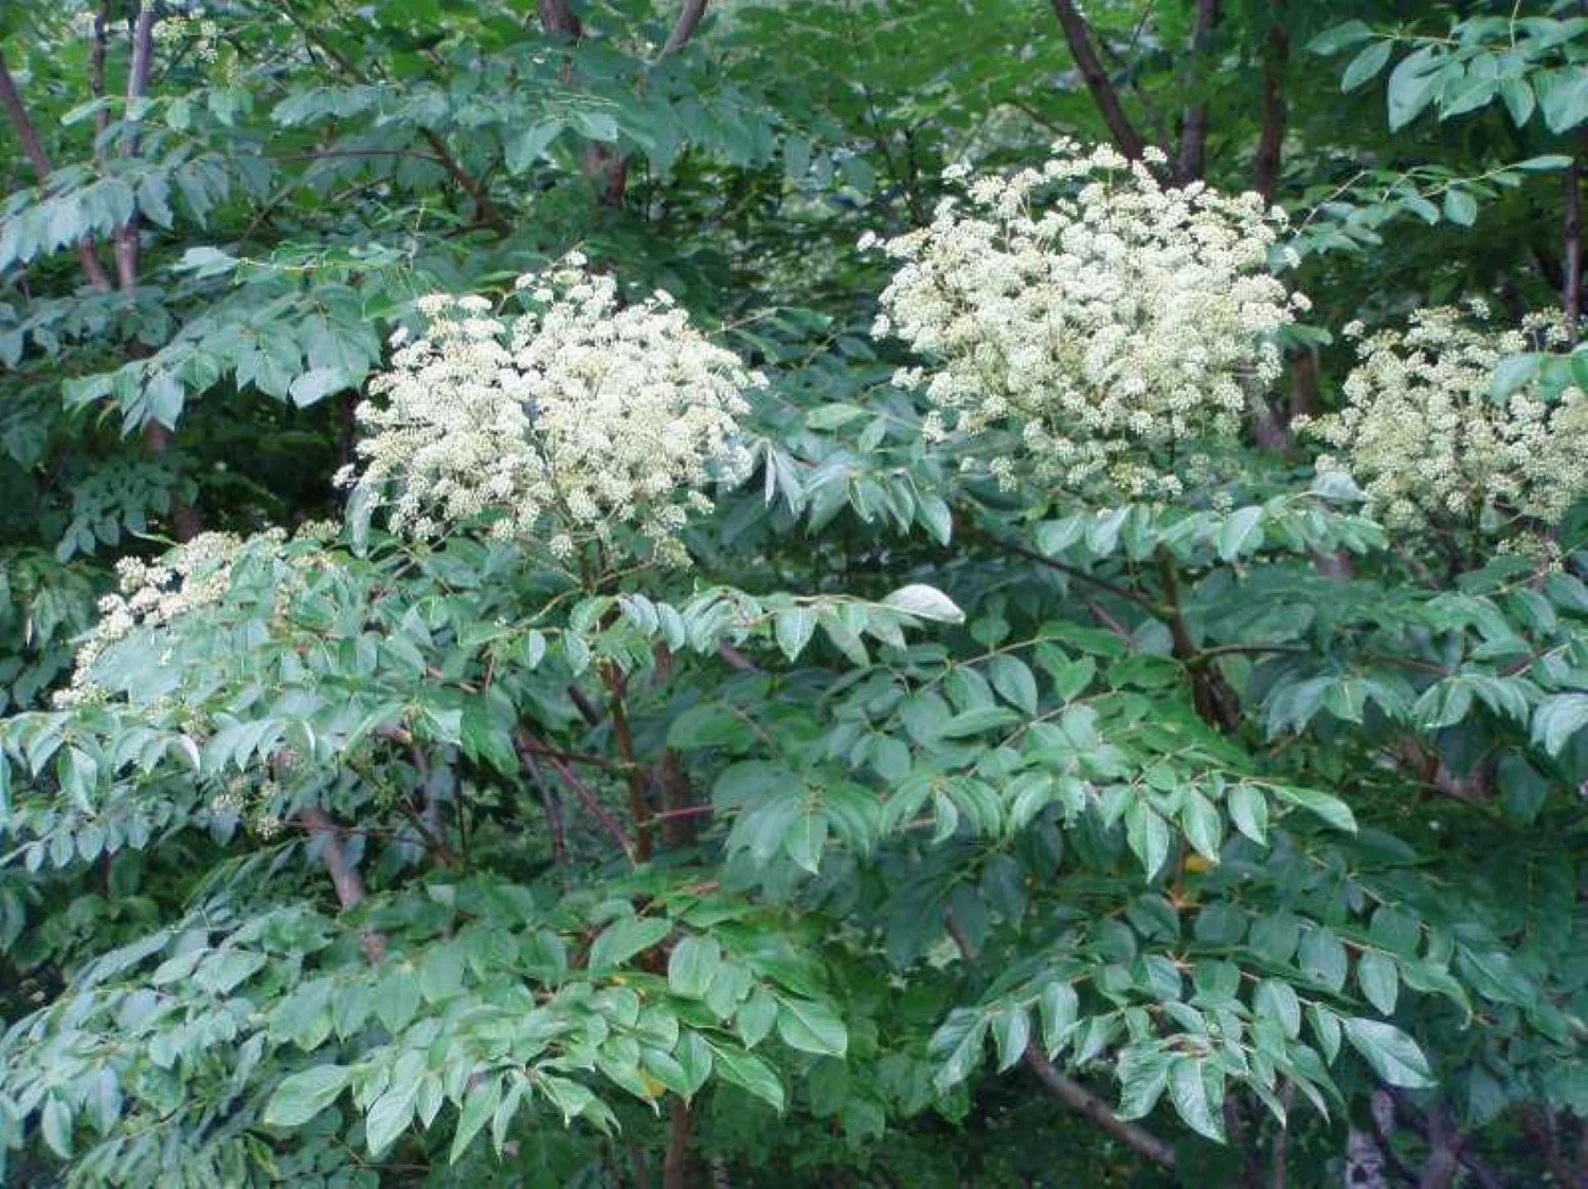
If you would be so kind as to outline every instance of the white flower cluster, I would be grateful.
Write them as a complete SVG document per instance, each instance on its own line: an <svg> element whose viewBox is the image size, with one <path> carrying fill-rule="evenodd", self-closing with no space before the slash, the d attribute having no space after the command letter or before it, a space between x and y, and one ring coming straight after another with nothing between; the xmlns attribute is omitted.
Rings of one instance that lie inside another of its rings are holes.
<svg viewBox="0 0 1588 1189"><path fill-rule="evenodd" d="M1272 336L1307 305L1267 271L1283 215L1267 211L1257 194L1228 197L1196 183L1180 190L1161 186L1145 163L1131 164L1109 147L1087 151L1061 140L1043 168L969 181L963 196L940 203L931 225L885 242L884 250L902 264L884 293L876 333L900 336L935 365L928 370L906 369L895 380L904 387L923 384L935 408L927 428L937 436L953 430L972 435L1005 426L1018 430L1038 478L1075 489L1102 488L1130 495L1173 496L1182 486L1175 469L1198 442L1238 436L1253 394L1278 376L1281 357ZM994 461L993 472L1011 480L1016 460ZM952 182L969 176L962 165L946 173Z"/></svg>
<svg viewBox="0 0 1588 1189"><path fill-rule="evenodd" d="M1496 528L1519 517L1546 526L1556 524L1571 504L1588 493L1588 394L1568 387L1555 402L1545 403L1529 385L1499 401L1492 399L1494 370L1503 356L1564 344L1565 332L1559 316L1531 316L1521 329L1499 330L1486 326L1487 308L1474 302L1469 316L1451 307L1417 311L1405 331L1385 330L1360 339L1358 365L1345 382L1346 408L1302 427L1337 451L1317 459L1319 472L1348 472L1367 494L1372 512L1392 528L1414 531L1444 527ZM1359 322L1346 327L1347 336L1362 336Z"/></svg>
<svg viewBox="0 0 1588 1189"><path fill-rule="evenodd" d="M156 22L153 29L153 38L158 43L188 50L197 59L206 62L215 62L221 27L213 19L175 14L171 14Z"/></svg>
<svg viewBox="0 0 1588 1189"><path fill-rule="evenodd" d="M483 514L492 515L492 536L540 542L566 562L592 540L611 546L618 527L634 528L666 563L688 561L678 535L690 513L712 507L704 489L715 479L736 477L747 460L736 438L746 390L765 384L730 352L710 344L663 291L625 308L612 278L585 272L583 257L574 253L547 273L519 278L528 309L522 316L497 318L485 298L432 296L419 303L430 322L427 336L399 346L390 369L370 385L376 400L361 402L357 417L368 435L357 447L366 464L358 485L391 498L393 529L426 538Z"/></svg>
<svg viewBox="0 0 1588 1189"><path fill-rule="evenodd" d="M104 692L94 684L92 670L108 649L137 630L165 627L192 610L222 602L229 588L232 567L245 545L244 540L230 533L202 533L151 563L128 557L116 563L120 593L106 596L98 602L102 617L78 649L71 685L54 695L57 706L65 708L98 700ZM262 538L274 541L286 540L282 530L270 530Z"/></svg>

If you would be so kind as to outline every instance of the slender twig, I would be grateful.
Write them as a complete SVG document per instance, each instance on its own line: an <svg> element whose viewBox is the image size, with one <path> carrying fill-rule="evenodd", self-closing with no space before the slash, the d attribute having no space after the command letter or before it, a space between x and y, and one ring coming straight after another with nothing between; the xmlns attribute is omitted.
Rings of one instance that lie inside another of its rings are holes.
<svg viewBox="0 0 1588 1189"><path fill-rule="evenodd" d="M1008 540L983 531L973 530L975 534L996 547L1022 557L1086 583L1126 601L1130 602L1155 615L1163 615L1163 609L1146 595L1098 577L1082 569L1057 560L1018 542Z"/></svg>
<svg viewBox="0 0 1588 1189"><path fill-rule="evenodd" d="M0 54L0 107L4 107L10 124L34 170L41 192L53 170L50 161L2 54ZM112 285L95 252L93 238L85 235L77 243L77 254L88 283L96 292L107 293L111 291Z"/></svg>
<svg viewBox="0 0 1588 1189"><path fill-rule="evenodd" d="M563 818L560 799L543 776L533 753L525 748L519 751L521 761L539 792L542 809L546 817L550 836L553 865L558 866L565 865L567 860L566 827Z"/></svg>
<svg viewBox="0 0 1588 1189"><path fill-rule="evenodd" d="M464 169L440 135L428 128L416 126L415 130L435 154L435 158L474 202L476 221L505 234L511 230L511 223L495 204L483 184ZM368 84L371 77L327 39L300 18L290 3L282 6L285 14L309 42L357 83Z"/></svg>
<svg viewBox="0 0 1588 1189"><path fill-rule="evenodd" d="M106 69L111 0L102 0L94 18L93 31L93 43L90 60L90 92L95 100L101 102L95 118L96 135L93 153L96 164L101 172L105 172L105 162L104 153L110 120L109 106L103 101L107 98Z"/></svg>

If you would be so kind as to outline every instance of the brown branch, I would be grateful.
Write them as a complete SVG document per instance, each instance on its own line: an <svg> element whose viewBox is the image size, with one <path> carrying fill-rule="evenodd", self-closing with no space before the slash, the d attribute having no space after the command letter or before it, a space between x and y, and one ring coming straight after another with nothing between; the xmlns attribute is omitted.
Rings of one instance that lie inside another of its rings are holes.
<svg viewBox="0 0 1588 1189"><path fill-rule="evenodd" d="M620 757L627 769L628 800L631 822L636 832L637 843L635 855L640 862L649 861L653 852L652 825L647 798L645 771L638 763L625 703L626 683L620 671L612 664L603 667L603 678L610 696L609 706L615 743Z"/></svg>
<svg viewBox="0 0 1588 1189"><path fill-rule="evenodd" d="M445 839L439 804L432 792L433 775L428 759L416 744L410 748L410 760L420 777L421 803L417 811L399 800L399 809L425 840L431 852L444 867L459 866L459 858Z"/></svg>
<svg viewBox="0 0 1588 1189"><path fill-rule="evenodd" d="M1290 40L1288 31L1280 21L1285 0L1270 0L1270 18L1263 69L1262 112L1259 139L1254 162L1253 187L1270 206L1276 197L1281 169L1283 144L1288 121L1288 106L1283 89L1283 74L1289 59Z"/></svg>
<svg viewBox="0 0 1588 1189"><path fill-rule="evenodd" d="M519 754L521 762L530 775L540 795L540 802L547 821L550 838L553 866L564 866L567 861L566 826L563 817L561 802L556 792L544 778L536 761L534 752L521 748Z"/></svg>
<svg viewBox="0 0 1588 1189"><path fill-rule="evenodd" d="M1581 157L1575 158L1565 173L1565 186L1563 227L1564 239L1562 297L1569 342L1576 345L1581 314L1583 255L1581 235L1582 215L1581 192Z"/></svg>
<svg viewBox="0 0 1588 1189"><path fill-rule="evenodd" d="M33 168L42 191L52 170L50 161L2 54L0 54L0 106L3 106L15 134ZM77 243L77 254L86 278L91 288L100 293L108 293L113 288L95 252L93 238L85 235Z"/></svg>
<svg viewBox="0 0 1588 1189"><path fill-rule="evenodd" d="M311 838L321 841L323 861L343 911L353 909L364 903L366 896L365 885L357 869L348 861L341 839L341 831L322 809L311 806L298 811L299 820ZM361 943L368 960L378 964L386 954L386 938L377 930L364 930L361 936Z"/></svg>
<svg viewBox="0 0 1588 1189"><path fill-rule="evenodd" d="M1294 1085L1287 1080L1281 1079L1278 1088L1278 1096L1285 1111L1286 1119L1278 1123L1277 1130L1272 1142L1271 1155L1269 1189L1286 1189L1288 1178L1288 1146L1289 1140L1288 1117L1294 1095Z"/></svg>
<svg viewBox="0 0 1588 1189"><path fill-rule="evenodd" d="M541 25L546 31L560 34L574 42L581 40L583 34L582 25L568 0L537 0L537 11Z"/></svg>
<svg viewBox="0 0 1588 1189"><path fill-rule="evenodd" d="M1526 1106L1522 1112L1522 1130L1535 1148L1542 1152L1554 1178L1560 1186L1572 1186L1578 1184L1580 1179L1565 1158L1560 1145L1557 1130L1537 1106Z"/></svg>
<svg viewBox="0 0 1588 1189"><path fill-rule="evenodd" d="M706 10L708 0L684 0L679 16L661 52L661 57L666 58L680 51L692 37Z"/></svg>
<svg viewBox="0 0 1588 1189"><path fill-rule="evenodd" d="M147 92L152 63L153 29L158 18L152 1L139 6L132 30L132 53L127 85L121 156L125 159L136 159L141 153L141 106ZM114 255L119 289L129 296L136 290L140 248L138 213L134 210L133 216L114 234Z"/></svg>
<svg viewBox="0 0 1588 1189"><path fill-rule="evenodd" d="M1055 1098L1089 1119L1103 1131L1139 1155L1164 1168L1171 1169L1176 1164L1174 1149L1171 1145L1138 1125L1121 1119L1104 1100L1058 1070L1033 1042L1029 1042L1023 1056L1023 1062Z"/></svg>
<svg viewBox="0 0 1588 1189"><path fill-rule="evenodd" d="M111 0L102 0L93 22L93 44L90 61L90 90L94 99L101 102L95 120L96 135L94 149L94 158L102 173L105 169L104 152L110 114L108 105L103 102L107 97L106 78L106 66L108 47L108 31L111 14Z"/></svg>
<svg viewBox="0 0 1588 1189"><path fill-rule="evenodd" d="M690 1139L692 1116L690 1104L682 1098L674 1097L671 1102L668 1140L664 1158L663 1179L663 1189L686 1189L688 1181Z"/></svg>
<svg viewBox="0 0 1588 1189"><path fill-rule="evenodd" d="M1201 662L1203 654L1194 641L1182 613L1178 579L1173 558L1167 551L1160 550L1158 559L1174 656L1184 664L1191 676L1194 706L1199 716L1208 724L1226 732L1233 731L1239 723L1240 714L1236 695L1219 671Z"/></svg>
<svg viewBox="0 0 1588 1189"><path fill-rule="evenodd" d="M1022 1056L1022 1062L1055 1098L1092 1121L1102 1130L1135 1152L1163 1168L1172 1169L1176 1162L1172 1146L1138 1125L1120 1118L1104 1100L1058 1070L1033 1040L1027 1046ZM945 928L966 962L974 963L980 955L978 949L964 932L949 910L944 915Z"/></svg>
<svg viewBox="0 0 1588 1189"><path fill-rule="evenodd" d="M541 747L537 753L536 740L521 728L515 735L515 746L522 761L526 761L526 767L531 767L535 754L545 755L548 763L628 858L632 861L635 856L634 844L617 819L601 805L597 797L564 762Z"/></svg>
<svg viewBox="0 0 1588 1189"><path fill-rule="evenodd" d="M1203 98L1185 110L1183 118L1181 141L1175 172L1176 182L1185 185L1201 179L1205 171L1206 144L1209 126L1207 101ZM1198 61L1206 53L1219 19L1219 0L1196 0L1191 46L1193 63ZM1206 84L1207 72L1199 69L1195 84L1198 89Z"/></svg>
<svg viewBox="0 0 1588 1189"><path fill-rule="evenodd" d="M1129 159L1136 160L1143 156L1146 145L1121 106L1118 93L1098 57L1087 22L1071 0L1051 0L1051 4L1065 37L1077 67L1109 131L1116 148Z"/></svg>

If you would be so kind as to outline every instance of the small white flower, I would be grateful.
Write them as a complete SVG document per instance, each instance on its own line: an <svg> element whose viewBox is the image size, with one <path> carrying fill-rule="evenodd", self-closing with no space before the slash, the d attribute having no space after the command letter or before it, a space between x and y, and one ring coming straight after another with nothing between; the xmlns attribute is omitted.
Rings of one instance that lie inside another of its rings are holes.
<svg viewBox="0 0 1588 1189"><path fill-rule="evenodd" d="M897 335L932 363L928 369L901 369L894 382L905 389L923 387L936 410L925 429L929 437L1016 429L1038 481L1154 498L1178 493L1183 479L1169 470L1169 455L1183 457L1192 440L1238 436L1248 405L1282 370L1275 334L1307 306L1267 270L1277 230L1257 196L1226 197L1201 185L1168 190L1140 163L1130 163L1108 146L1088 150L1062 140L1042 168L972 179L966 166L951 166L944 176L967 183L961 199L941 202L930 224L882 244L899 266L883 297L873 333ZM1001 482L1014 482L1013 460L1003 458L994 471Z"/></svg>
<svg viewBox="0 0 1588 1189"><path fill-rule="evenodd" d="M358 484L388 501L393 529L422 538L489 513L493 537L542 541L559 559L569 560L586 541L611 545L617 525L633 527L664 560L688 559L677 537L685 523L680 507L709 508L701 489L738 471L738 417L749 410L742 393L765 384L765 378L745 371L737 356L706 341L665 291L625 307L612 278L584 272L584 256L572 252L543 274L520 277L515 289L531 295L536 307L517 317L488 318L485 298L439 296L420 300L432 319L427 336L394 355L390 370L376 378L356 414L367 435L357 448L364 465Z"/></svg>

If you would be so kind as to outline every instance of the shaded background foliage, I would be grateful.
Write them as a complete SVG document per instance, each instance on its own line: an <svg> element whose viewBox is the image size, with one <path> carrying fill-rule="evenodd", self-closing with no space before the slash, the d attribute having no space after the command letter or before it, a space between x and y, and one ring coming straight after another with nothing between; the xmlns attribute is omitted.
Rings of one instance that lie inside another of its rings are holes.
<svg viewBox="0 0 1588 1189"><path fill-rule="evenodd" d="M1481 295L1512 321L1550 304L1580 313L1580 127L1588 116L1587 30L1574 5L988 1L756 4L337 2L139 4L12 3L0 12L6 196L0 217L0 937L1 1145L16 1183L967 1184L1581 1184L1586 1174L1581 843L1588 715L1581 507L1559 527L1553 571L1477 549L1450 565L1386 538L1337 491L1316 493L1289 418L1334 407L1352 355L1329 331ZM1292 212L1295 284L1315 299L1239 480L1173 508L1083 508L1059 493L1001 492L920 439L921 401L888 383L904 353L869 334L887 264L854 244L926 223L954 161L994 170L1040 161L1056 135L1164 151L1172 180L1257 190ZM429 551L361 531L246 549L222 606L114 663L120 709L50 711L118 557L147 558L206 529L245 533L342 517L332 473L353 459L353 406L422 293L501 292L574 245L638 294L660 285L773 381L749 420L759 467L690 537L697 572L570 595L512 551L459 538ZM1583 361L1565 353L1517 364L1515 383L1573 384ZM1233 1018L1251 1045L1244 1069L1208 1038ZM537 1027L560 1036L562 1065L539 1066ZM918 591L946 590L965 622Z"/></svg>

